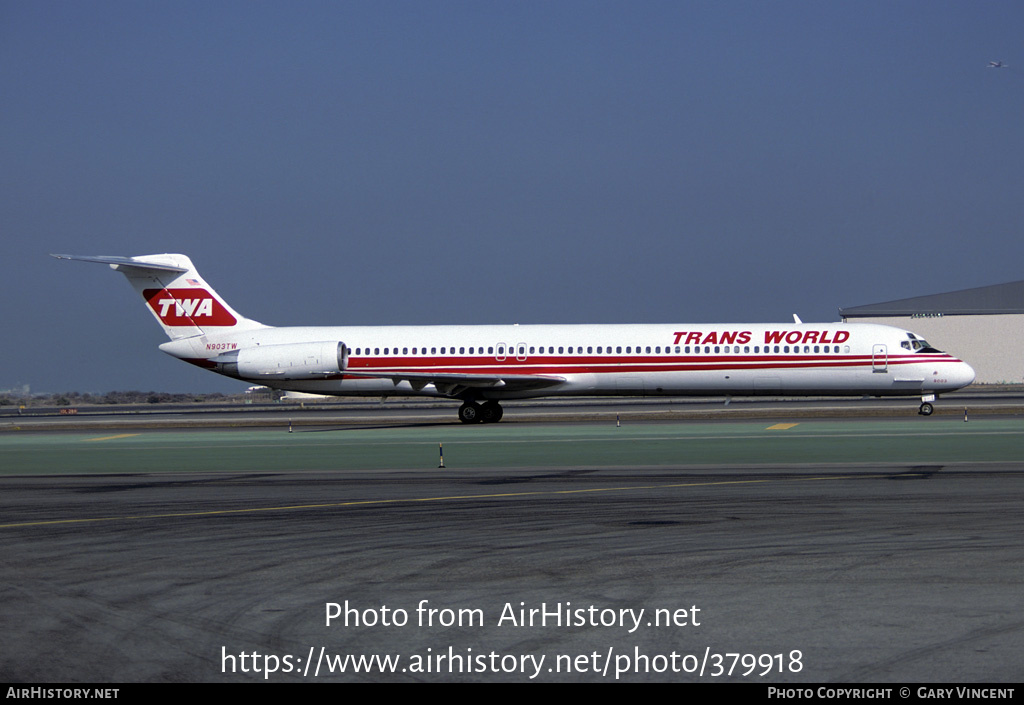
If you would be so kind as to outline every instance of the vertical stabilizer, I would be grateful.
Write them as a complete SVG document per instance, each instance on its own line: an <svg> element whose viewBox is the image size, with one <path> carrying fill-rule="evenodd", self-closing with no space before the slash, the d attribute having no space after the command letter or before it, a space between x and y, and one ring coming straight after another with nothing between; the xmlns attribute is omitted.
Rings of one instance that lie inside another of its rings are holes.
<svg viewBox="0 0 1024 705"><path fill-rule="evenodd" d="M143 298L148 308L172 341L211 333L246 330L267 327L237 313L201 277L188 257L180 254L159 254L133 257L53 255L58 258L103 263L124 274L134 288Z"/></svg>

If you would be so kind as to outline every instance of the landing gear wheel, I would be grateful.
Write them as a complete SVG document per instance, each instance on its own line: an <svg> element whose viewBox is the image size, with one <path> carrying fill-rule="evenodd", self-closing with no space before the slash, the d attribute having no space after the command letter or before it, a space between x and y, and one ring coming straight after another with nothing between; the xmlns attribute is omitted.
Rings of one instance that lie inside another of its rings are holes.
<svg viewBox="0 0 1024 705"><path fill-rule="evenodd" d="M500 404L495 401L488 401L483 404L481 410L481 419L483 423L494 423L500 421L503 415L503 410Z"/></svg>
<svg viewBox="0 0 1024 705"><path fill-rule="evenodd" d="M934 409L932 404L928 402L923 402L919 409L919 414L925 416L929 416L933 414Z"/></svg>
<svg viewBox="0 0 1024 705"><path fill-rule="evenodd" d="M469 424L470 423L479 423L482 419L482 411L480 405L474 402L465 402L459 409L458 415L461 422Z"/></svg>

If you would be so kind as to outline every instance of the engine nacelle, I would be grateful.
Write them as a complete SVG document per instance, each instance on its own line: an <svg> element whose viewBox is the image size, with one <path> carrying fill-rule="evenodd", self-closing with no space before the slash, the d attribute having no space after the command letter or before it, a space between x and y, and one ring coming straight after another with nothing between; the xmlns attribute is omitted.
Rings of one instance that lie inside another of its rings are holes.
<svg viewBox="0 0 1024 705"><path fill-rule="evenodd" d="M236 360L223 362L222 371L227 374L248 379L273 379L288 380L321 379L327 376L341 373L346 368L348 360L348 350L344 343L339 341L265 345L238 350Z"/></svg>

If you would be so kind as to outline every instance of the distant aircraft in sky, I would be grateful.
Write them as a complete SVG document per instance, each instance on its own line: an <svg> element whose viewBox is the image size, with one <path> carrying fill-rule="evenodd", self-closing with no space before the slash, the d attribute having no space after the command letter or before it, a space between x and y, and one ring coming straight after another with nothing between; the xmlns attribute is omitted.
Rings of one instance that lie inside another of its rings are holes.
<svg viewBox="0 0 1024 705"><path fill-rule="evenodd" d="M177 253L132 257L52 255L58 258L107 264L127 277L170 339L159 348L176 358L230 377L283 390L339 396L432 396L462 400L458 418L465 423L496 422L503 416L500 400L555 396L795 396L824 395L921 396L920 414L931 415L936 395L965 387L976 377L970 365L933 347L907 330L872 324L804 323L794 315L794 324L636 324L272 327L246 318L234 310L203 280L188 257Z"/></svg>
<svg viewBox="0 0 1024 705"><path fill-rule="evenodd" d="M1009 66L1001 61L990 61L987 67L990 68L1008 68Z"/></svg>

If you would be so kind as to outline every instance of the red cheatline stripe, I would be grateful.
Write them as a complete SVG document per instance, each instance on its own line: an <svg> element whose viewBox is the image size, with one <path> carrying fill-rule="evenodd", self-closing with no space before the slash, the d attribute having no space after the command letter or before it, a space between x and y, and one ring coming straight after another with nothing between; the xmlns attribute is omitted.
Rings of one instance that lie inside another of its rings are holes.
<svg viewBox="0 0 1024 705"><path fill-rule="evenodd" d="M493 374L517 374L556 375L591 372L616 373L639 372L667 372L741 370L787 370L833 368L863 368L877 365L870 356L847 356L841 357L807 356L743 356L727 357L723 356L676 358L666 359L607 357L567 358L546 359L536 356L522 362L497 362L489 358L440 358L436 357L360 358L351 359L348 369L354 372L409 373ZM959 363L960 360L950 357L931 357L927 358L902 356L877 361L879 365L899 366L923 363Z"/></svg>

